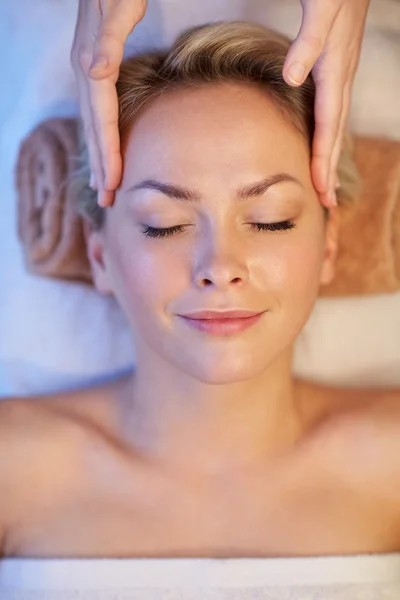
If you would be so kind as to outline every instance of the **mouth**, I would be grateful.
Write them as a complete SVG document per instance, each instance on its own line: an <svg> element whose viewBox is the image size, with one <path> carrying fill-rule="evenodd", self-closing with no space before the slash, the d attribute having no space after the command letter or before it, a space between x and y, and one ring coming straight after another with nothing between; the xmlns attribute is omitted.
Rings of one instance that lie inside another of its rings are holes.
<svg viewBox="0 0 400 600"><path fill-rule="evenodd" d="M257 323L261 318L265 311L259 312L240 310L226 311L222 312L206 310L185 315L178 315L187 325L200 331L210 334L224 336L233 335L245 331Z"/></svg>

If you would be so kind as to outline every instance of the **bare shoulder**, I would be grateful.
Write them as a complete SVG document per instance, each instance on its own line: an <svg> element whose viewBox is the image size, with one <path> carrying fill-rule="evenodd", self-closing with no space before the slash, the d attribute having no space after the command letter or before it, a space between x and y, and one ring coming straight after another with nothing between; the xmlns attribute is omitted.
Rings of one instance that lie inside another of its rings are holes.
<svg viewBox="0 0 400 600"><path fill-rule="evenodd" d="M0 403L0 556L2 556L5 543L5 538L6 530L12 512L13 500L11 489L13 488L14 480L18 485L18 467L15 466L15 452L14 448L15 432L19 427L18 423L25 404L18 399L3 399Z"/></svg>
<svg viewBox="0 0 400 600"><path fill-rule="evenodd" d="M0 400L0 538L4 523L17 516L24 507L31 508L36 500L40 504L40 499L66 487L76 475L82 463L82 457L84 450L101 440L108 442L115 440L116 423L118 416L113 399L115 384L27 398L13 398Z"/></svg>
<svg viewBox="0 0 400 600"><path fill-rule="evenodd" d="M10 471L13 470L13 466L18 464L18 459L22 459L28 456L32 457L32 464L38 451L50 446L55 449L66 440L66 435L72 436L74 430L71 419L58 410L51 410L51 402L49 398L34 397L30 398L13 398L2 400L0 404L0 438L2 463L7 464ZM13 456L13 463L5 458Z"/></svg>
<svg viewBox="0 0 400 600"><path fill-rule="evenodd" d="M85 438L95 431L112 427L112 404L109 400L107 393L101 394L101 388L88 389L26 398L11 398L0 401L0 461L1 475L18 477L19 467L46 465L48 468L49 460L56 454L64 454L67 449L69 457L74 450L78 451Z"/></svg>
<svg viewBox="0 0 400 600"><path fill-rule="evenodd" d="M400 507L400 390L388 390L374 393L371 400L360 413L359 423L357 422L357 412L350 421L349 427L353 426L356 441L359 448L360 456L369 462L370 466L378 471L386 466L388 475L393 475L393 482L396 486Z"/></svg>
<svg viewBox="0 0 400 600"><path fill-rule="evenodd" d="M78 463L78 453L80 432L78 428L73 426L73 422L65 418L59 412L49 409L40 397L25 399L13 398L0 401L0 556L5 545L8 530L28 512L38 506L43 498L51 498L54 492L61 489L61 482L65 482L73 476L73 465Z"/></svg>
<svg viewBox="0 0 400 600"><path fill-rule="evenodd" d="M385 451L390 449L394 451L396 447L400 451L400 390L374 390L362 391L350 390L345 393L344 397L353 395L357 400L348 410L344 410L337 420L337 430L339 435L341 430L344 437L362 452L381 449ZM396 453L398 457L400 461L400 453Z"/></svg>
<svg viewBox="0 0 400 600"><path fill-rule="evenodd" d="M396 507L400 519L400 390L362 390L345 389L333 391L333 398L341 407L328 423L330 457L342 474L348 475L350 482L360 484L360 489L381 495L384 500Z"/></svg>
<svg viewBox="0 0 400 600"><path fill-rule="evenodd" d="M375 432L375 437L383 435L387 440L388 428L395 433L400 426L400 389L381 389L341 387L337 387L301 380L297 382L300 392L301 411L306 422L322 424L322 429L332 434L332 439L342 436L351 440L355 434L360 442L364 436L371 442L371 426Z"/></svg>

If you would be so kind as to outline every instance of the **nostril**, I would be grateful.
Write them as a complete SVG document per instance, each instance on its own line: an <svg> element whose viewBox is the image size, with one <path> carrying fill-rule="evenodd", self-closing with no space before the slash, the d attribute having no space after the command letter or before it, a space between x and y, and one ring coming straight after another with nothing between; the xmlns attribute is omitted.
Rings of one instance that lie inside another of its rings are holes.
<svg viewBox="0 0 400 600"><path fill-rule="evenodd" d="M217 277L217 279L202 278L201 281L201 285L204 287L210 287L210 286L222 284L222 282L223 281L219 282ZM226 284L231 285L238 285L242 283L242 278L240 277L235 277L230 280L230 283L227 279Z"/></svg>
<svg viewBox="0 0 400 600"><path fill-rule="evenodd" d="M212 281L208 279L203 279L203 284L206 288L207 287L211 285L212 285Z"/></svg>

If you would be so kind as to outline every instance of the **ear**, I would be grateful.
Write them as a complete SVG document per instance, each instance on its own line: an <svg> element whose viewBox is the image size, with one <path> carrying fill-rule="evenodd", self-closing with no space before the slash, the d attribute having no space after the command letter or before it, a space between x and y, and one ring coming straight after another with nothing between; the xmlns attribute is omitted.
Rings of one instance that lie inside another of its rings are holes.
<svg viewBox="0 0 400 600"><path fill-rule="evenodd" d="M336 262L338 250L340 218L339 206L330 207L326 223L325 242L325 254L322 266L320 281L320 285L327 285L331 283L335 275L336 267Z"/></svg>
<svg viewBox="0 0 400 600"><path fill-rule="evenodd" d="M109 275L105 259L105 238L103 230L95 230L91 228L89 224L85 221L84 226L84 233L86 240L88 258L91 266L92 276L96 289L102 294L112 294L112 289L110 285Z"/></svg>

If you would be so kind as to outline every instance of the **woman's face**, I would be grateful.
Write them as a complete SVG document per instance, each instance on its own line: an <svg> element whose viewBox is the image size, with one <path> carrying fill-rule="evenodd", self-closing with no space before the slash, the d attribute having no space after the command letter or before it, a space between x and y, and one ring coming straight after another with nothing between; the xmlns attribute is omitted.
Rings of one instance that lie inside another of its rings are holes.
<svg viewBox="0 0 400 600"><path fill-rule="evenodd" d="M138 354L146 348L202 382L225 383L247 379L259 374L292 345L310 315L321 283L327 283L332 278L336 232L335 218L326 224L323 210L311 181L309 149L303 137L282 115L264 91L249 85L224 83L204 86L197 89L174 91L154 100L142 109L131 131L124 158L124 176L113 207L108 209L104 229L89 236L89 253L98 290L113 293L126 313L133 330ZM199 311L234 311L251 311L262 315L250 321L205 322L188 317Z"/></svg>

